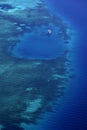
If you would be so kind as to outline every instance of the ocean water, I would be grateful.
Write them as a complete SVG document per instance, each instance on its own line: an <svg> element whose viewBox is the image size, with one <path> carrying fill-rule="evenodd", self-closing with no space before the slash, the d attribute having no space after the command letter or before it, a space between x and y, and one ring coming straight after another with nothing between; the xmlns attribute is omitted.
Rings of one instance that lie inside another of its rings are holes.
<svg viewBox="0 0 87 130"><path fill-rule="evenodd" d="M60 64L55 65L57 62L52 61L52 64L50 61L63 54L67 49L68 46L70 50L70 63L69 67L72 68L68 71L72 73L71 79L67 85L66 83L66 87L64 95L56 101L57 102L52 105L55 110L42 115L42 119L39 120L37 124L28 125L22 124L25 130L83 130L87 130L87 103L86 105L87 99L87 59L86 57L87 53L87 43L86 45L87 39L87 25L86 27L87 19L87 8L86 10L87 3L85 0L81 1L77 0L65 0L67 1L62 0L56 1L58 0L46 0L47 5L51 11L53 13L63 18L66 22L71 24L70 25L73 30L73 36L72 40L69 44L65 44L58 36L58 31L59 31L57 27L53 25L42 27L38 30L37 28L32 31L29 27L31 34L23 32L21 33L26 33L22 37L19 35L21 37L20 40L13 37L7 39L12 41L10 43L1 39L3 44L5 45L1 45L0 55L2 56L1 60L3 64L6 68L5 74L2 73L4 78L1 79L1 92L8 94L4 98L3 95L5 95L1 93L1 98L4 99L1 103L5 102L9 105L5 105L5 107L1 107L1 113L0 117L4 119L0 119L0 123L1 122L5 128L0 129L2 130L15 129L23 129L18 125L21 123L17 123L18 127L16 127L14 122L18 121L21 122L22 118L26 122L28 121L33 122L38 117L40 108L41 106L40 102L47 99L47 103L44 105L49 105L50 99L53 95L47 93L51 85L52 88L55 82L55 86L56 88L56 83L54 79L49 77L53 76L60 79L67 78L61 75L62 71L58 69L59 75L54 71L57 66L61 68ZM9 17L10 23L7 27L8 20L6 16L8 12L4 15L0 15L7 19L5 26L7 30L9 26L10 28L14 24L10 22L16 21L14 17ZM13 33L8 30L8 35L5 35L5 40L9 35L11 33L17 35L17 33L13 27L14 31ZM14 28L18 27L17 30L21 31L20 26L18 26L20 19ZM45 106L42 106L40 113L43 113ZM9 13L13 13L15 16L14 10L10 10ZM49 34L48 31L50 28L53 34ZM13 39L13 45L8 47L8 43L11 44ZM19 8L24 8L22 7L16 7L16 11ZM2 53L5 52L5 48L7 49L5 55ZM31 24L32 28L35 23ZM33 5L31 1L31 5L34 6L35 1ZM22 24L23 28L26 24ZM8 85L3 89L4 85ZM44 71L42 76L41 71ZM11 127L11 120L13 124ZM23 0L24 5L25 7L25 2ZM2 32L0 36L3 36ZM15 45L15 41L18 43ZM16 3L19 5L20 2ZM33 62L34 58L36 61ZM24 18L26 16L23 14ZM3 66L1 66L3 71ZM16 82L13 84L14 80ZM51 93L51 89L55 90L51 88L50 91ZM26 114L30 114L27 116ZM44 12L40 12L43 13L44 15ZM38 58L40 61L39 63ZM31 113L36 112L33 114ZM8 79L11 78L11 80ZM23 116L23 118L20 117ZM9 66L10 63L10 68ZM21 98L21 103L20 101ZM8 107L11 106L13 107Z"/></svg>
<svg viewBox="0 0 87 130"><path fill-rule="evenodd" d="M87 67L86 69L87 63L87 56L87 35L86 37L87 31L87 25L86 27L87 19L87 10L86 5L87 7L87 2L84 0L83 1L79 0L65 0L67 1L62 0L56 1L58 0L52 0L50 1L48 0L49 5L53 10L54 12L59 13L65 17L70 21L74 28L77 32L75 35L77 37L75 42L73 42L72 49L73 47L72 64L74 66L75 74L75 78L74 78L69 86L69 88L66 93L64 97L62 98L61 103L62 104L58 112L57 110L55 116L51 117L53 118L53 123L48 125L47 129L48 128L51 130L86 130L87 128L87 80Z"/></svg>

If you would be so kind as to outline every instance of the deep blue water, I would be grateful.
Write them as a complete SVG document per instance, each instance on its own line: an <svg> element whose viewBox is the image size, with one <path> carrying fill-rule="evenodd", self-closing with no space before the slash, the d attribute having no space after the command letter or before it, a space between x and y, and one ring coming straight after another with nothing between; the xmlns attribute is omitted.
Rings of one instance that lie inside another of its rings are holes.
<svg viewBox="0 0 87 130"><path fill-rule="evenodd" d="M66 18L71 24L76 31L76 34L75 34L77 38L76 39L72 44L73 53L72 56L72 65L74 68L75 73L75 77L74 77L69 85L64 97L62 97L59 103L61 105L56 106L56 110L57 109L51 116L46 116L45 121L35 128L34 130L75 130L87 130L87 56L87 25L86 27L87 21L87 1L85 0L57 0L47 0L47 2L50 8L56 13L60 14ZM32 129L33 130L33 127L31 127ZM27 127L26 130L28 129Z"/></svg>
<svg viewBox="0 0 87 130"><path fill-rule="evenodd" d="M52 9L57 13L57 12L64 16L66 19L70 21L73 26L74 29L77 30L77 34L76 32L77 37L75 42L73 42L72 49L73 47L72 64L73 68L74 66L75 72L75 77L72 81L68 87L69 87L65 95L60 102L61 105L56 112L55 116L51 117L53 118L53 123L48 125L47 128L49 128L51 130L87 130L87 57L86 59L87 53L87 25L86 27L87 19L87 1L83 0L65 0L67 1L61 0L50 0L52 1L47 0Z"/></svg>

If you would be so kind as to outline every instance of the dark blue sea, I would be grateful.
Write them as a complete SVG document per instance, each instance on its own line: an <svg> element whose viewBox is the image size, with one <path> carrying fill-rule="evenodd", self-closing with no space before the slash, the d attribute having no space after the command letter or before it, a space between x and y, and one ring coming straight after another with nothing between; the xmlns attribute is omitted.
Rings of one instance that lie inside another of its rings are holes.
<svg viewBox="0 0 87 130"><path fill-rule="evenodd" d="M30 130L87 130L87 1L85 0L57 0L47 0L47 3L49 7L54 13L59 14L64 17L67 21L69 21L72 26L73 30L77 31L76 32L74 35L76 36L76 38L72 43L72 48L71 65L73 66L74 72L74 79L73 77L70 83L67 87L67 89L65 94L61 99L56 106L54 113L50 114L46 114L46 115L39 125L38 125L34 127L32 126L25 129L28 130L30 127Z"/></svg>
<svg viewBox="0 0 87 130"><path fill-rule="evenodd" d="M57 0L50 1L48 0L49 6L51 6L56 13L60 13L62 15L68 20L70 21L73 26L73 27L77 32L77 37L78 37L75 42L72 43L73 51L73 60L72 65L74 66L75 70L76 77L73 80L72 78L72 82L69 86L69 88L65 95L62 99L61 102L61 106L54 116L52 117L53 119L52 124L47 125L47 129L54 130L87 130L87 56L87 25L87 1L85 0L65 0L67 1L61 0L57 1Z"/></svg>

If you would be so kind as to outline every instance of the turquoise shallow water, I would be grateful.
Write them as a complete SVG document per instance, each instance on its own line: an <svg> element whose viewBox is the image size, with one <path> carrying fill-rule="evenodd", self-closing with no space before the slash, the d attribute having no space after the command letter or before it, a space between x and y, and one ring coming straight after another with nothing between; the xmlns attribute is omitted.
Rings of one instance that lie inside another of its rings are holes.
<svg viewBox="0 0 87 130"><path fill-rule="evenodd" d="M14 7L8 4L0 4L2 15L0 15L1 19L1 24L0 26L4 32L0 31L2 37L0 43L1 48L0 49L1 63L2 61L0 72L2 78L0 80L1 85L0 86L0 105L2 106L0 112L0 123L2 126L1 130L22 130L24 129L20 126L24 123L29 125L27 129L37 129L39 126L42 130L44 125L43 126L44 120L41 126L39 119L44 117L44 113L51 111L52 113L52 105L54 109L54 102L62 96L64 95L65 84L69 77L68 66L69 61L67 56L69 43L71 39L71 35L69 32L70 29L68 25L62 18L63 17L58 16L49 10L43 3L36 6L33 9L25 7L24 3L23 1L22 6L18 6ZM46 120L49 120L47 113L46 115ZM14 3L19 5L19 3ZM4 24L2 24L5 23L5 27ZM35 124L38 123L38 125Z"/></svg>
<svg viewBox="0 0 87 130"><path fill-rule="evenodd" d="M43 26L44 27L37 27L37 28L31 31L31 33L26 33L20 38L20 42L16 43L16 45L12 47L11 46L11 50L9 50L12 56L17 58L26 59L39 59L44 60L49 59L47 60L54 59L57 57L61 56L67 49L67 47L68 45L64 43L65 42L61 39L60 38L58 34L59 32L58 28L55 26L51 25L47 27ZM30 125L28 126L24 125L25 130L42 130L50 128L53 121L53 125L54 125L54 121L56 123L53 119L55 118L56 118L54 112L53 114L49 113L51 114L46 114L45 119L43 115L43 120L36 125ZM52 33L50 34L48 34L48 29L51 29L52 31ZM57 12L55 13L51 8L52 13L58 14L57 13ZM56 130L56 128L54 128L54 126L53 126L52 130L54 129ZM57 114L59 115L58 112ZM62 109L61 107L60 109ZM62 115L61 113L60 115ZM52 119L50 118L54 118ZM62 130L61 128L60 130ZM68 21L67 22L68 24ZM59 104L59 101L58 102ZM54 107L55 109L55 106Z"/></svg>

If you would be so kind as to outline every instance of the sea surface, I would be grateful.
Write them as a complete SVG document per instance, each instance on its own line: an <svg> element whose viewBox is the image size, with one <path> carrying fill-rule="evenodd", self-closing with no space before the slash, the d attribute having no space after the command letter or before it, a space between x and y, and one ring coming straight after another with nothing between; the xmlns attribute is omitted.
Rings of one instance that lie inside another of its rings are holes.
<svg viewBox="0 0 87 130"><path fill-rule="evenodd" d="M73 130L87 130L87 1L85 0L57 0L47 0L47 3L49 7L54 13L59 14L65 18L66 20L70 22L72 26L75 31L75 34L74 34L76 38L72 43L72 56L71 65L73 66L74 72L74 77L71 82L68 86L68 88L66 91L65 96L63 96L58 104L54 113L50 115L49 114L47 115L46 116L43 122L35 127L31 126L30 129L31 130ZM26 128L26 130L27 130L30 128Z"/></svg>
<svg viewBox="0 0 87 130"><path fill-rule="evenodd" d="M14 59L18 63L22 60L25 59L22 63L29 60L31 61L36 60L43 60L39 63L40 62L33 62L37 64L35 65L40 65L40 63L44 63L40 71L41 76L47 79L41 71L42 69L44 73L44 68L47 67L47 71L48 77L50 77L52 73L48 73L48 68L50 71L51 66L45 63L51 62L50 61L51 59L55 60L57 57L68 53L63 52L67 52L67 48L69 48L69 59L70 61L68 65L66 64L69 70L68 70L71 74L71 76L69 82L65 84L66 86L65 92L63 96L56 101L53 105L53 111L51 112L47 112L40 117L43 119L39 119L37 124L33 125L35 124L30 125L22 124L25 130L87 130L87 25L86 27L87 21L87 4L86 0L65 0L67 1L61 0L45 0L46 4L49 9L54 15L59 16L58 18L63 18L63 22L66 22L65 26L60 26L66 31L67 28L66 25L72 28L72 36L71 40L68 44L61 40L58 36L58 30L57 26L54 25L56 24L52 24L46 28L46 26L42 26L39 28L36 27L34 30L30 30L34 28L29 28L31 33L26 33L26 30L24 33L20 39L21 40L18 40L17 44L12 44L8 49L6 52L9 52L6 58L9 60L8 55L13 56L11 60ZM35 104L30 106L30 114L32 118L32 114L35 109ZM31 87L34 85L34 90L35 88L35 83L37 88L38 88L38 84L37 80L31 80L34 84L32 82ZM61 79L66 78L62 74L58 75L54 73L54 76L58 76L56 77ZM38 79L39 75L39 70L35 71L36 73L36 79ZM41 80L44 82L40 85L40 88L42 86L46 91L47 87L43 87L43 86L45 80ZM60 65L59 63L53 62L54 63L53 67ZM26 89L28 92L32 90L32 88L27 88L29 89ZM38 110L38 99L36 103L36 107ZM64 65L61 65L59 69L60 73L62 73L60 68ZM24 86L24 91L27 86L23 84ZM59 25L63 25L62 20ZM35 111L37 116L36 117L40 114ZM22 75L20 76L22 76L27 73L21 73ZM48 101L50 92L47 96ZM23 95L25 99L26 96L28 99L27 95ZM36 6L31 2L30 7L31 5ZM56 23L55 20L57 19L53 19L54 23ZM64 59L60 59L61 63ZM9 13L12 13L12 10L10 10ZM63 34L66 34L63 29ZM6 128L5 129L5 130L9 129L10 127ZM35 23L35 20L33 25L32 23L33 27ZM18 58L19 62L18 62L16 58ZM34 109L31 109L33 105ZM18 129L22 129L19 126ZM10 70L13 71L12 67ZM33 77L31 73L30 76ZM48 105L49 101L47 103L46 105ZM28 66L27 67L25 66L27 70ZM34 70L29 71L33 72ZM44 93L45 96L45 90L43 93ZM5 101L8 98L6 97ZM29 122L32 119L30 118ZM18 29L20 30L20 26ZM16 74L14 74L13 78ZM48 78L48 82L50 81ZM45 108L44 104L43 108ZM48 22L50 23L49 19ZM30 65L33 66L33 64ZM16 73L18 73L17 70ZM13 11L14 13L14 8ZM16 31L15 34L16 36ZM48 62L46 61L49 60ZM8 80L8 75L7 78ZM29 98L28 101L29 103ZM40 108L40 103L39 106ZM14 115L16 114L15 112Z"/></svg>

